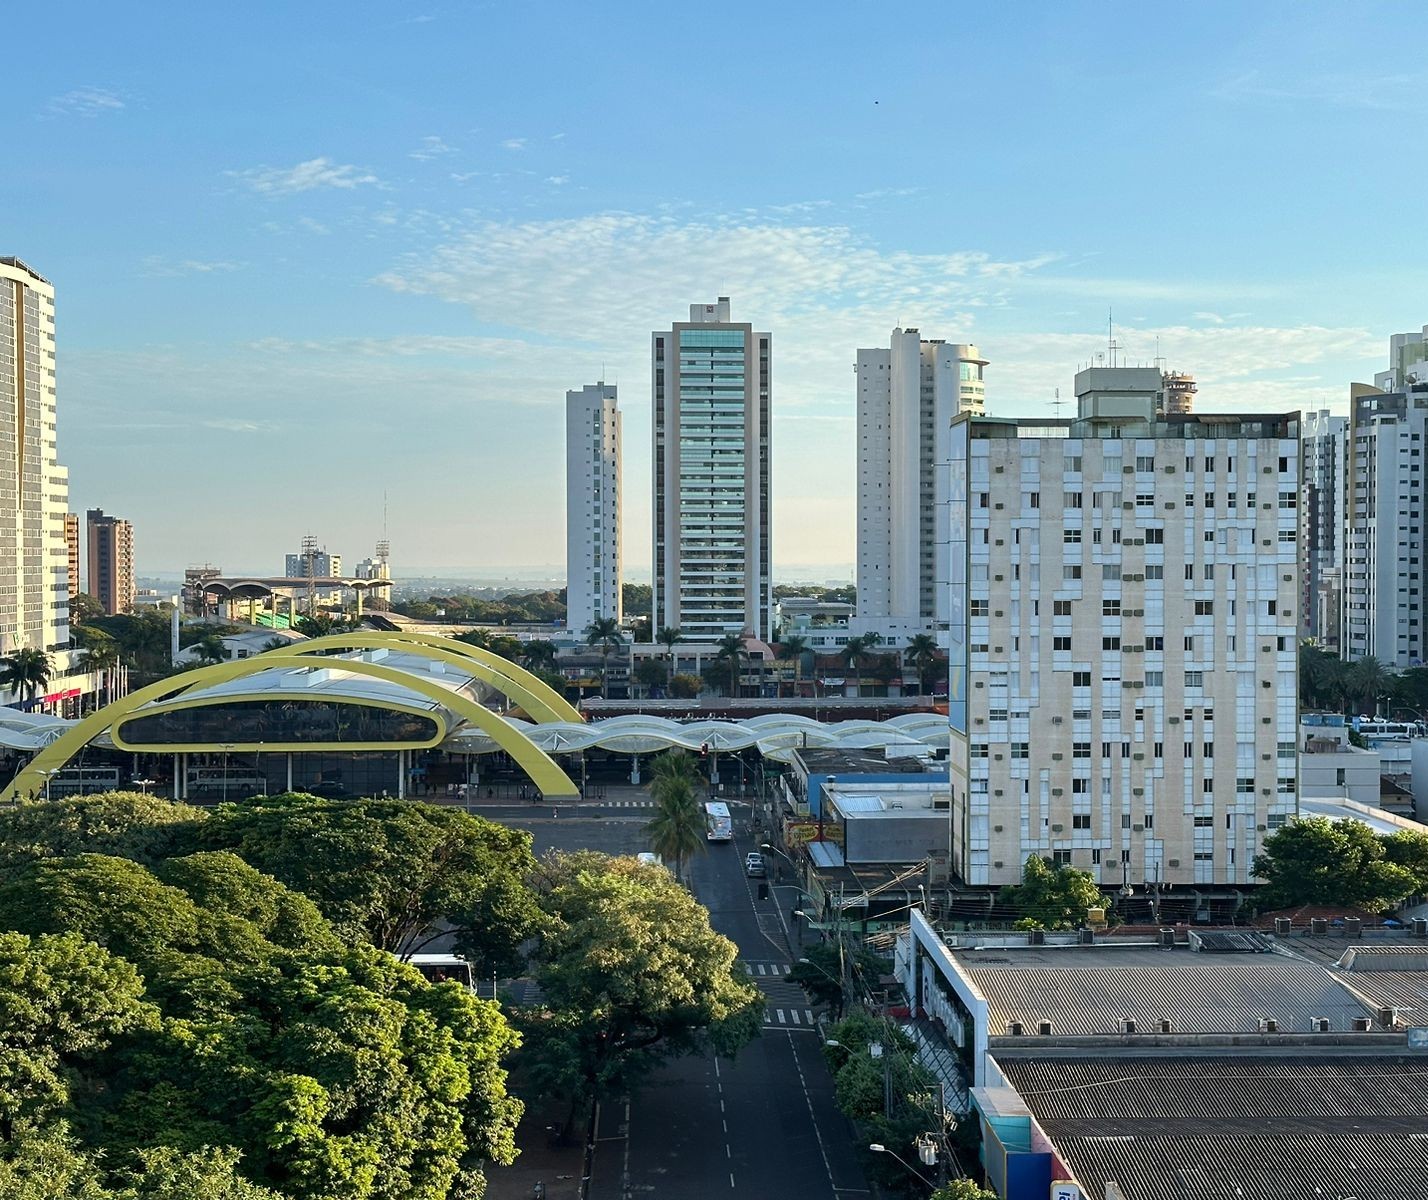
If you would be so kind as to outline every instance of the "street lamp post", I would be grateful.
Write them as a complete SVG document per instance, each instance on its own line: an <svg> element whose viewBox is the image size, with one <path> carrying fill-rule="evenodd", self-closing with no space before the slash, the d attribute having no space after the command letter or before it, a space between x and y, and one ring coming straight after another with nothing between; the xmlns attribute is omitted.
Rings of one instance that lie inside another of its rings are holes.
<svg viewBox="0 0 1428 1200"><path fill-rule="evenodd" d="M51 800L50 786L53 776L59 773L62 768L53 768L40 772L44 775L45 785L45 799L47 803Z"/></svg>
<svg viewBox="0 0 1428 1200"><path fill-rule="evenodd" d="M221 792L222 802L226 804L226 797L228 781L229 755L234 747L233 743L222 743L222 748L224 752L223 758L222 779L222 790Z"/></svg>
<svg viewBox="0 0 1428 1200"><path fill-rule="evenodd" d="M869 1150L878 1153L884 1153L889 1155L893 1158L908 1171L930 1188L935 1189L936 1185L920 1173L893 1151L889 1149L884 1145L879 1143L869 1143Z"/></svg>

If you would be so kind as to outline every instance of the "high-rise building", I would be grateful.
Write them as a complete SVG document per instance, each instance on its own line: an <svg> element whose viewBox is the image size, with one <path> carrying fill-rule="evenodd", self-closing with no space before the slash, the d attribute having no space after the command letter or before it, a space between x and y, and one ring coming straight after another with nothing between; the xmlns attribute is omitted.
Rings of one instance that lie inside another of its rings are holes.
<svg viewBox="0 0 1428 1200"><path fill-rule="evenodd" d="M310 551L303 551L285 556L284 576L290 579L323 578L341 578L342 559L340 554L330 554L325 549L314 549Z"/></svg>
<svg viewBox="0 0 1428 1200"><path fill-rule="evenodd" d="M133 530L130 522L104 513L102 509L89 509L86 514L88 555L88 590L109 616L128 612L133 605L136 593L133 564Z"/></svg>
<svg viewBox="0 0 1428 1200"><path fill-rule="evenodd" d="M1428 660L1428 633L1422 610L1425 580L1423 520L1425 475L1423 455L1428 444L1428 381L1418 382L1396 367L1378 379L1404 378L1396 390L1384 391L1361 384L1351 385L1345 461L1344 517L1345 535L1341 654L1352 661L1371 655L1390 667L1414 666Z"/></svg>
<svg viewBox="0 0 1428 1200"><path fill-rule="evenodd" d="M771 334L755 331L750 323L732 323L729 297L720 297L716 303L690 305L690 320L652 334L654 545L653 583L654 627L679 628L691 641L747 631L767 641L772 625L770 486Z"/></svg>
<svg viewBox="0 0 1428 1200"><path fill-rule="evenodd" d="M566 393L566 451L567 628L579 634L597 619L622 619L621 458L621 414L618 408L616 387L602 382Z"/></svg>
<svg viewBox="0 0 1428 1200"><path fill-rule="evenodd" d="M52 284L16 257L0 257L0 429L7 431L0 441L0 656L24 647L56 651L68 646L68 562L64 520L68 505L68 476L57 460L56 431L54 292Z"/></svg>
<svg viewBox="0 0 1428 1200"><path fill-rule="evenodd" d="M1102 885L1167 884L1230 887L1249 882L1253 858L1265 836L1296 812L1298 525L1300 448L1297 415L1156 417L1155 391L1108 368L1077 374L1078 419L1019 423L964 415L953 420L950 438L950 696L953 861L961 877L977 886L1013 883L1032 854L1091 871Z"/></svg>
<svg viewBox="0 0 1428 1200"><path fill-rule="evenodd" d="M1301 446L1301 593L1298 604L1301 636L1313 639L1324 647L1337 650L1340 644L1343 589L1344 541L1344 497L1347 418L1322 410L1304 413Z"/></svg>
<svg viewBox="0 0 1428 1200"><path fill-rule="evenodd" d="M64 519L64 531L67 559L67 577L69 595L71 599L82 591L81 574L82 565L80 517L74 513L66 513Z"/></svg>
<svg viewBox="0 0 1428 1200"><path fill-rule="evenodd" d="M947 436L951 418L961 410L981 415L985 409L984 373L987 363L974 346L922 339L917 329L894 329L889 349L858 349L856 361L858 453L857 527L857 615L849 626L855 634L875 633L895 644L917 634L947 630L947 573L946 486Z"/></svg>
<svg viewBox="0 0 1428 1200"><path fill-rule="evenodd" d="M1379 391L1390 392L1400 390L1407 384L1413 382L1428 382L1428 324L1421 331L1390 335L1389 366L1387 370L1376 374L1374 385Z"/></svg>
<svg viewBox="0 0 1428 1200"><path fill-rule="evenodd" d="M1163 398L1162 411L1163 415L1185 415L1192 412L1194 397L1198 389L1193 375L1180 372L1168 372L1162 375Z"/></svg>

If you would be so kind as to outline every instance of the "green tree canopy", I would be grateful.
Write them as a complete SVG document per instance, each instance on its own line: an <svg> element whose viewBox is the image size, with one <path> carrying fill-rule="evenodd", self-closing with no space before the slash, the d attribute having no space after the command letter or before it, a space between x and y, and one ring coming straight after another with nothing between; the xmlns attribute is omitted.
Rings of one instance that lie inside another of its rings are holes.
<svg viewBox="0 0 1428 1200"><path fill-rule="evenodd" d="M1090 873L1066 865L1054 866L1047 859L1033 855L1025 862L1022 884L1002 888L998 903L1017 909L1027 925L1050 930L1078 929L1085 924L1089 908L1100 905L1103 901L1102 894Z"/></svg>
<svg viewBox="0 0 1428 1200"><path fill-rule="evenodd" d="M446 807L399 800L333 800L287 793L218 807L201 828L200 843L213 848L231 848L245 861L309 897L348 941L364 940L392 952L412 949L437 924L455 933L455 945L483 974L511 972L522 962L517 948L539 928L539 908L524 879L535 866L529 834Z"/></svg>
<svg viewBox="0 0 1428 1200"><path fill-rule="evenodd" d="M517 1042L499 1010L455 984L432 985L389 955L367 946L344 947L307 902L228 854L211 852L161 863L164 880L133 861L97 855L36 859L0 884L0 928L19 931L0 938L0 1011L7 1013L0 1058L30 1083L2 1089L55 1121L37 1150L74 1176L77 1195L89 1185L75 1163L64 1166L57 1121L67 1121L125 1200L199 1194L254 1200L265 1193L242 1187L232 1169L239 1153L242 1176L293 1200L439 1200L471 1193L482 1160L510 1161L520 1105L506 1095L502 1061Z"/></svg>
<svg viewBox="0 0 1428 1200"><path fill-rule="evenodd" d="M1428 833L1414 830L1403 830L1382 839L1387 862L1406 869L1413 875L1415 882L1414 894L1428 894Z"/></svg>
<svg viewBox="0 0 1428 1200"><path fill-rule="evenodd" d="M1253 872L1265 885L1255 899L1262 908L1271 909L1311 904L1357 906L1380 912L1413 893L1420 884L1412 869L1389 859L1384 840L1365 824L1357 821L1331 821L1320 816L1292 821L1268 837L1254 861ZM1415 842L1395 842L1395 854L1413 858Z"/></svg>
<svg viewBox="0 0 1428 1200"><path fill-rule="evenodd" d="M931 1194L930 1200L999 1200L998 1193L982 1187L969 1179L959 1178L942 1185Z"/></svg>
<svg viewBox="0 0 1428 1200"><path fill-rule="evenodd" d="M91 853L107 854L151 865L192 849L198 825L207 817L203 810L132 791L60 798L51 802L23 805L0 812L0 871L39 858Z"/></svg>
<svg viewBox="0 0 1428 1200"><path fill-rule="evenodd" d="M593 1096L625 1092L662 1059L711 1049L730 1056L760 1031L764 998L737 963L737 946L710 928L708 912L666 872L647 870L634 861L584 852L546 857L538 878L548 925L536 956L545 1009L525 1020L532 1075L544 1091L569 1099L573 1108Z"/></svg>
<svg viewBox="0 0 1428 1200"><path fill-rule="evenodd" d="M702 688L702 681L698 676L682 673L678 673L671 678L669 687L670 695L675 698L686 699L695 699L700 695Z"/></svg>

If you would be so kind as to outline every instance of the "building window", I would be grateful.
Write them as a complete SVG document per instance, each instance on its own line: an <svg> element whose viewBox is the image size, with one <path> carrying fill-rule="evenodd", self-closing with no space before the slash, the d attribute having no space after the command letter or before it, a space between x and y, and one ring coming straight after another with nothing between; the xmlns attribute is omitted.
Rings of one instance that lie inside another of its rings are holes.
<svg viewBox="0 0 1428 1200"><path fill-rule="evenodd" d="M1194 611L1196 616L1212 616L1214 609L1213 601L1207 600L1198 600L1194 602Z"/></svg>
<svg viewBox="0 0 1428 1200"><path fill-rule="evenodd" d="M1067 600L1053 600L1053 616L1071 616L1072 601Z"/></svg>
<svg viewBox="0 0 1428 1200"><path fill-rule="evenodd" d="M1091 676L1089 671L1075 671L1073 674L1073 687L1091 687Z"/></svg>
<svg viewBox="0 0 1428 1200"><path fill-rule="evenodd" d="M1072 823L1073 830L1089 830L1091 827L1091 818L1090 814L1079 814L1073 814Z"/></svg>
<svg viewBox="0 0 1428 1200"><path fill-rule="evenodd" d="M1053 850L1053 866L1071 866L1072 854L1070 850Z"/></svg>
<svg viewBox="0 0 1428 1200"><path fill-rule="evenodd" d="M1072 648L1072 639L1068 636L1057 636L1053 638L1053 650L1057 652L1070 652Z"/></svg>
<svg viewBox="0 0 1428 1200"><path fill-rule="evenodd" d="M1203 687L1203 672L1199 671L1186 671L1184 677L1184 686L1187 688L1199 688Z"/></svg>
<svg viewBox="0 0 1428 1200"><path fill-rule="evenodd" d="M1119 616L1121 611L1120 606L1120 601L1116 599L1103 600L1103 616Z"/></svg>

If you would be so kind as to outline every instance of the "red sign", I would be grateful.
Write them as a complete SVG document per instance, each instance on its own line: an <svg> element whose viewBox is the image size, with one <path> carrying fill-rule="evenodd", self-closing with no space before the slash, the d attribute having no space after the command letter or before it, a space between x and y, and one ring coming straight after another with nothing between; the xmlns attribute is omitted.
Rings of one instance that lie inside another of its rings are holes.
<svg viewBox="0 0 1428 1200"><path fill-rule="evenodd" d="M51 703L80 696L82 694L82 690L78 688L74 688L59 692L42 697L40 702L45 703Z"/></svg>

